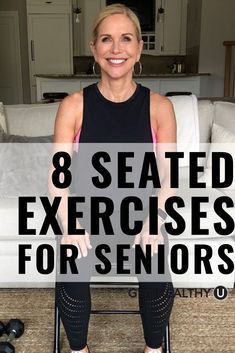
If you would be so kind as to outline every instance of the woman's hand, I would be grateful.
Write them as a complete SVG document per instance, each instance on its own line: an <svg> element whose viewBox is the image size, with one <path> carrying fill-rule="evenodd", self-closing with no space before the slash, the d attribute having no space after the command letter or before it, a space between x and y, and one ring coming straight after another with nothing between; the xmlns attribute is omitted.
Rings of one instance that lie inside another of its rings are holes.
<svg viewBox="0 0 235 353"><path fill-rule="evenodd" d="M134 248L138 243L138 245L140 244L145 254L146 250L146 245L151 245L151 253L152 257L153 255L158 253L158 245L160 244L164 244L164 238L161 231L161 226L162 228L163 222L159 219L158 226L158 234L154 235L150 235L149 232L149 223L148 219L147 219L144 224L141 233L137 234L135 237L134 243L132 247Z"/></svg>
<svg viewBox="0 0 235 353"><path fill-rule="evenodd" d="M61 240L61 244L73 245L77 247L78 251L78 258L85 257L88 255L88 250L92 249L92 247L90 241L90 236L85 230L85 234L77 235L71 235L65 234L63 235ZM71 249L68 249L67 251L67 255L70 256L71 256L72 253Z"/></svg>

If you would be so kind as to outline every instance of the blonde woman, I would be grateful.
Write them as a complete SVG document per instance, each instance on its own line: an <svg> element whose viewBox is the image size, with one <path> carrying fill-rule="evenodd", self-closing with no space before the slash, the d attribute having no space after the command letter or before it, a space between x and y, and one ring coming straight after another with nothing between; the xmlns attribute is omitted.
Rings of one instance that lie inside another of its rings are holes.
<svg viewBox="0 0 235 353"><path fill-rule="evenodd" d="M99 82L65 98L61 104L58 111L55 128L55 142L79 142L139 142L152 142L157 137L157 142L174 143L176 138L176 128L174 112L171 103L167 98L155 93L135 82L133 78L134 66L139 63L143 44L141 37L140 25L137 16L128 8L120 4L116 4L105 7L98 15L94 25L91 47L96 66L100 68L101 76ZM62 321L66 331L72 353L89 353L87 338L91 304L89 283L58 283L57 290L57 301ZM139 283L139 303L145 341L144 353L162 353L162 340L171 311L173 302L173 288L171 283ZM78 247L81 258L86 258L92 250L88 232L83 236L70 236L67 232L66 210L61 207L59 211L64 231L62 243L67 244L74 244ZM159 243L163 242L163 237L160 232L157 237L148 237L148 241L156 251ZM145 243L148 230L145 226L142 233L135 238L135 243ZM159 207L164 208L164 200L159 197Z"/></svg>

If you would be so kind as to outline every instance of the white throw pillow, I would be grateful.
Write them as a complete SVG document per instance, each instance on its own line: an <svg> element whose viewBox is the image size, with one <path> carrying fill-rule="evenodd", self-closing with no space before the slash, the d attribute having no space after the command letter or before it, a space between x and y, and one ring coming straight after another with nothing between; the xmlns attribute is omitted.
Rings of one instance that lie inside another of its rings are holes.
<svg viewBox="0 0 235 353"><path fill-rule="evenodd" d="M5 105L5 111L6 115L8 132L15 135L32 136L45 136L53 134L56 114L60 103L50 103L48 104L43 104Z"/></svg>
<svg viewBox="0 0 235 353"><path fill-rule="evenodd" d="M226 102L216 101L218 102L214 102L214 123L218 124L220 125L222 121L223 128L224 127L230 131L235 132L235 104L230 102Z"/></svg>
<svg viewBox="0 0 235 353"><path fill-rule="evenodd" d="M0 102L0 130L3 129L5 133L6 131L7 133L6 118L5 113L4 106L2 102Z"/></svg>
<svg viewBox="0 0 235 353"><path fill-rule="evenodd" d="M226 152L230 154L233 158L235 164L235 133L234 133L222 126L217 124L213 123L212 128L211 142L209 151L208 155L206 168L204 173L199 179L200 182L205 182L207 186L212 186L212 152ZM234 180L229 189L235 189L235 172L233 167L234 179L233 177ZM223 181L224 175L224 169L222 164L221 166L221 178Z"/></svg>

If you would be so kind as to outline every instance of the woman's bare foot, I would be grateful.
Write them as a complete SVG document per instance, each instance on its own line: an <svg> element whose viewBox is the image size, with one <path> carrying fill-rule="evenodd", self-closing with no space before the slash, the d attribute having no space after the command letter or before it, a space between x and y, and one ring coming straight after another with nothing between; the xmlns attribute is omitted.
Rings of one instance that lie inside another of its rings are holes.
<svg viewBox="0 0 235 353"><path fill-rule="evenodd" d="M72 353L90 353L88 346L87 346L81 350L78 351L76 350L77 351L73 350L70 352Z"/></svg>
<svg viewBox="0 0 235 353"><path fill-rule="evenodd" d="M144 353L163 353L162 348L163 347L155 348L154 349L147 346L145 346Z"/></svg>

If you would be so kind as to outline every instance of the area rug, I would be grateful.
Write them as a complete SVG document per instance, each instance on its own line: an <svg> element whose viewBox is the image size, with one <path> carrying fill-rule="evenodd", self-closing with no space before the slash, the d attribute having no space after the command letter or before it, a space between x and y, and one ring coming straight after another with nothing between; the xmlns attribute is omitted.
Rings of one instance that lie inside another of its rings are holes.
<svg viewBox="0 0 235 353"><path fill-rule="evenodd" d="M171 353L235 353L235 290L229 290L227 299L219 300L214 297L213 291L178 289L175 294L175 300L170 323L171 333ZM11 318L20 318L25 324L25 331L22 337L15 342L16 353L53 353L54 296L54 289L0 289L0 320L5 323ZM89 342L91 353L142 353L144 344L141 322L139 315L96 315L92 314L90 322L89 335ZM138 296L130 297L127 288L92 288L93 309L138 309ZM61 353L70 353L69 347L63 327L61 327Z"/></svg>

